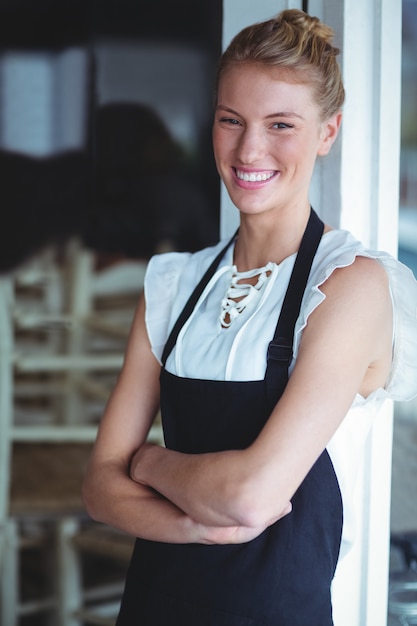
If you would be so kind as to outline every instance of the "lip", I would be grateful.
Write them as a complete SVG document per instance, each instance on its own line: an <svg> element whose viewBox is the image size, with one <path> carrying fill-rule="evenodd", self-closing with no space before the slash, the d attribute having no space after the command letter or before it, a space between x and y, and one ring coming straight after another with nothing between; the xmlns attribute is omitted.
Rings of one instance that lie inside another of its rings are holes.
<svg viewBox="0 0 417 626"><path fill-rule="evenodd" d="M273 180L279 175L279 171L275 170L267 169L258 169L240 168L232 167L233 178L235 183L240 187L244 189L258 189L265 186ZM249 175L254 174L268 174L272 173L272 176L264 180L254 180L256 181L244 180L237 176L237 170L244 173Z"/></svg>

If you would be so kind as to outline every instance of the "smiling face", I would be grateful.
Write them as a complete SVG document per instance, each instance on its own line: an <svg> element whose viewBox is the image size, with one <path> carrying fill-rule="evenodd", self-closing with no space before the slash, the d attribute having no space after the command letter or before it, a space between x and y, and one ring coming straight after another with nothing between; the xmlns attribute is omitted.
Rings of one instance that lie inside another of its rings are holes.
<svg viewBox="0 0 417 626"><path fill-rule="evenodd" d="M308 191L316 157L327 154L336 138L341 118L341 113L324 122L320 118L320 110L314 101L311 87L301 83L291 82L291 71L284 72L253 64L235 64L226 69L220 78L213 132L214 151L217 168L233 202L241 212L251 214L274 210L301 208L308 206Z"/></svg>

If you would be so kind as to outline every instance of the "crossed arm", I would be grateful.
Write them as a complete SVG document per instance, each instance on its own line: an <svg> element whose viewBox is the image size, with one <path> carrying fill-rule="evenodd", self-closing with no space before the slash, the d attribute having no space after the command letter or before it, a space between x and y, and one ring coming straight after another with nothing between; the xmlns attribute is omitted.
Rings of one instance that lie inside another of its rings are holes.
<svg viewBox="0 0 417 626"><path fill-rule="evenodd" d="M160 366L151 351L144 323L144 303L143 298L139 304L133 324L122 371L104 414L86 473L83 486L83 496L85 505L92 518L118 528L130 534L150 540L174 543L242 543L255 537L266 528L247 528L236 523L213 525L195 519L177 505L149 486L136 483L129 476L131 460L136 450L144 443L159 406L159 378Z"/></svg>
<svg viewBox="0 0 417 626"><path fill-rule="evenodd" d="M322 288L327 298L310 317L308 326L304 329L296 364L286 389L256 441L248 449L198 455L186 455L145 443L147 433L158 406L159 388L159 367L150 350L144 323L144 304L140 304L135 320L123 370L102 422L86 479L84 491L87 506L92 516L139 536L160 541L214 543L247 541L258 535L266 526L290 511L289 500L343 419L356 393L366 395L385 383L391 363L392 312L386 275L376 262L366 259L358 259L352 266L336 271Z"/></svg>

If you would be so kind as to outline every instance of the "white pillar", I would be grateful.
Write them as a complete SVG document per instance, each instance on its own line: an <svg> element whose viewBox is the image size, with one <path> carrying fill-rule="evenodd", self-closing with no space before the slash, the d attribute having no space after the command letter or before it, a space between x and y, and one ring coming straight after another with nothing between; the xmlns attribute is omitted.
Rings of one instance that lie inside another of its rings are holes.
<svg viewBox="0 0 417 626"><path fill-rule="evenodd" d="M397 254L398 240L401 68L401 3L397 0L369 0L359 3L355 0L338 1L339 15L330 0L324 0L324 20L330 12L343 36L342 66L347 94L344 116L340 158L341 202L339 212L341 227L350 230L368 246ZM361 509L363 523L361 529L362 542L348 558L335 591L336 599L335 606L337 626L386 624L389 565L389 537L392 435L392 405L388 403L378 418L369 441L366 458L368 474L362 499L358 504ZM351 588L351 599L346 591Z"/></svg>

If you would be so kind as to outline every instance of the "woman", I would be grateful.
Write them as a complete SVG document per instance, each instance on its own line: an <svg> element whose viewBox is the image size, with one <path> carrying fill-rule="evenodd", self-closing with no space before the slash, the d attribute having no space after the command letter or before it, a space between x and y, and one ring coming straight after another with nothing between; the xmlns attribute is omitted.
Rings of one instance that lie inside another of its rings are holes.
<svg viewBox="0 0 417 626"><path fill-rule="evenodd" d="M309 206L309 185L316 157L328 154L339 132L344 94L330 28L298 10L289 10L266 22L244 29L232 42L220 61L213 137L217 168L240 215L240 229L232 241L192 254L170 253L150 259L143 298L138 306L122 372L102 422L85 483L84 498L91 516L138 537L130 567L118 625L206 626L328 626L333 624L330 587L340 553L348 548L352 526L351 497L356 468L377 408L385 397L408 398L417 392L415 371L417 336L415 313L417 290L411 273L388 255L365 250L349 233L325 226ZM167 448L144 443L160 404Z"/></svg>

